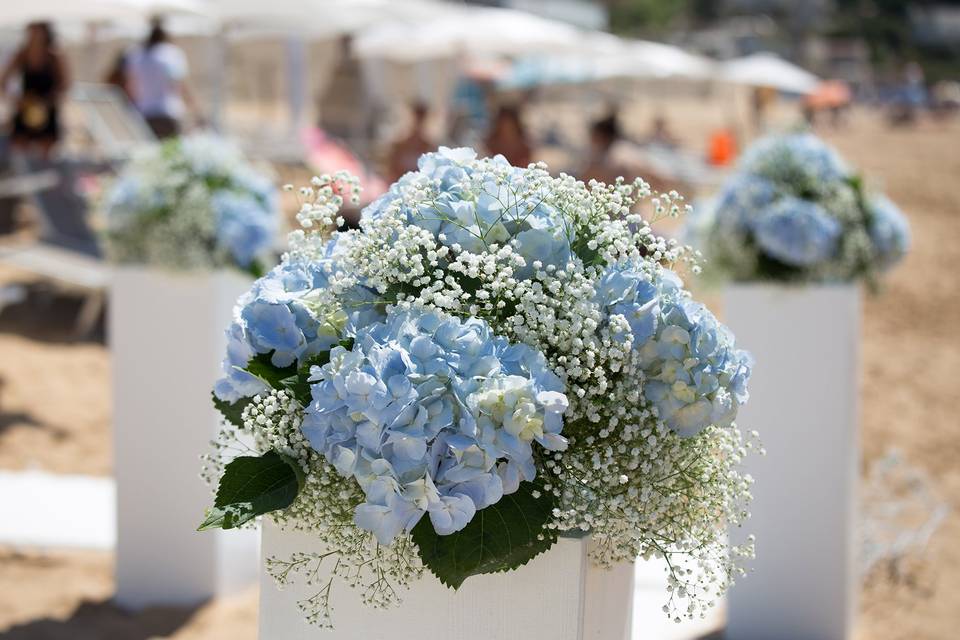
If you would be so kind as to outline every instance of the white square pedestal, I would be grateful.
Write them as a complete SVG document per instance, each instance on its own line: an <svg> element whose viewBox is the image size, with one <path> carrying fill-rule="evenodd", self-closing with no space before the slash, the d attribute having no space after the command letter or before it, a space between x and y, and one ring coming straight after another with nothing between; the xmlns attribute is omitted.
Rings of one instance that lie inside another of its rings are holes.
<svg viewBox="0 0 960 640"><path fill-rule="evenodd" d="M250 278L233 272L192 275L171 274L142 268L116 268L113 275L110 303L109 330L113 364L114 430L114 470L117 486L116 602L132 609L150 605L190 605L256 581L258 562L258 531L195 531L213 499L210 489L200 478L201 459L219 430L219 417L212 404L211 391L225 353L225 335L237 297L250 288Z"/></svg>
<svg viewBox="0 0 960 640"><path fill-rule="evenodd" d="M588 541L563 538L549 551L515 571L469 577L458 591L448 588L427 572L403 594L401 606L383 610L363 606L357 591L342 583L336 584L331 598L333 631L322 632L306 623L296 601L312 596L318 587L306 587L300 582L279 589L267 572L261 573L260 640L295 640L314 637L336 640L534 640L629 640L632 621L634 564L624 564L609 570L598 568L586 557ZM263 522L262 557L286 558L296 552L323 551L322 541L302 533L282 530L267 519Z"/></svg>
<svg viewBox="0 0 960 640"><path fill-rule="evenodd" d="M851 637L858 590L855 569L856 486L859 471L858 414L859 351L861 324L861 291L856 285L789 287L770 285L731 285L725 296L725 318L739 345L752 353L757 361L750 382L750 399L737 418L742 430L758 430L767 456L748 456L747 471L754 476L752 515L742 531L730 532L735 543L748 531L757 534L755 570L731 589L728 598L728 640L841 640Z"/></svg>

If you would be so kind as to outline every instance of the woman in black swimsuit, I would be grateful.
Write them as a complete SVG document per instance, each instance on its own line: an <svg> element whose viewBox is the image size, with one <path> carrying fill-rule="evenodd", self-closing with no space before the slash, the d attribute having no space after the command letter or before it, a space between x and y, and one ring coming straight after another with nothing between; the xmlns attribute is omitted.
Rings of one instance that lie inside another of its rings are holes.
<svg viewBox="0 0 960 640"><path fill-rule="evenodd" d="M0 75L0 87L5 87L14 75L19 74L21 89L14 112L10 134L12 144L18 148L37 148L45 158L60 138L59 105L69 84L64 63L55 45L54 35L50 23L31 23L27 28L27 40L21 49L16 53Z"/></svg>

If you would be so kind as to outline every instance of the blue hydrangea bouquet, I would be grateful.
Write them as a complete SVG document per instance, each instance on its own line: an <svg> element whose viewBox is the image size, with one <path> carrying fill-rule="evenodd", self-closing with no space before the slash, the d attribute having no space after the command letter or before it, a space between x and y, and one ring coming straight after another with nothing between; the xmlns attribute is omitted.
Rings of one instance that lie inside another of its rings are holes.
<svg viewBox="0 0 960 640"><path fill-rule="evenodd" d="M143 264L174 270L210 270L222 267L235 267L259 276L268 262L278 227L277 193L270 178L257 171L245 159L239 149L225 140L209 135L195 135L148 146L136 153L105 196L107 250L111 260L121 264Z"/></svg>
<svg viewBox="0 0 960 640"><path fill-rule="evenodd" d="M900 210L886 197L866 193L862 181L833 150L812 134L796 133L760 139L746 151L736 171L723 186L718 196L690 218L687 232L692 244L702 249L713 272L736 281L827 282L847 282L862 279L873 285L879 274L902 258L909 248L909 225Z"/></svg>
<svg viewBox="0 0 960 640"><path fill-rule="evenodd" d="M677 215L687 208L676 193L653 195L644 181L585 184L565 175L553 178L542 164L514 168L504 158L480 159L472 149L441 149L420 158L418 171L407 174L364 210L360 231L334 232L344 197L357 198L357 185L345 174L321 176L299 191L302 230L294 231L282 261L239 300L228 334L229 348L213 397L226 425L203 471L219 487L200 529L239 527L266 513L280 526L315 535L328 551L266 558L267 569L281 584L299 579L321 586L316 596L299 603L310 622L330 626L331 586L337 582L362 590L365 603L381 607L396 603L403 589L427 571L454 589L471 576L517 569L555 544L559 536L591 536L591 557L601 566L654 556L668 559L671 573L665 611L675 618L699 616L741 574L754 545L727 548L726 529L746 517L751 479L738 469L753 439L743 438L733 422L746 397L751 358L735 346L733 335L684 289L676 270L695 266L696 258L680 245L655 236L638 209L649 206L653 217Z"/></svg>

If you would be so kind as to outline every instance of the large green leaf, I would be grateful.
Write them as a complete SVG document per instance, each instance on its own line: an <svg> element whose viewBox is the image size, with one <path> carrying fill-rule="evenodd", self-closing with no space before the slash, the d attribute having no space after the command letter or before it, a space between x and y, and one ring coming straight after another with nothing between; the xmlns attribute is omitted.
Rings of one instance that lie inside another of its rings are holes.
<svg viewBox="0 0 960 640"><path fill-rule="evenodd" d="M252 398L244 398L232 403L222 400L212 393L212 397L215 408L220 412L227 421L238 427L243 427L242 417L242 413L252 400Z"/></svg>
<svg viewBox="0 0 960 640"><path fill-rule="evenodd" d="M257 516L286 508L292 504L303 485L305 477L297 462L272 450L263 455L238 457L227 464L220 482L213 507L209 510L198 530L235 528L251 520Z"/></svg>
<svg viewBox="0 0 960 640"><path fill-rule="evenodd" d="M441 536L436 533L428 517L424 516L412 531L413 538L418 546L423 563L443 584L456 589L470 576L512 570L524 565L530 560L551 547L557 540L556 532L544 527L552 515L553 497L537 483L523 482L516 492L505 496L497 503L479 511L464 529L451 535Z"/></svg>

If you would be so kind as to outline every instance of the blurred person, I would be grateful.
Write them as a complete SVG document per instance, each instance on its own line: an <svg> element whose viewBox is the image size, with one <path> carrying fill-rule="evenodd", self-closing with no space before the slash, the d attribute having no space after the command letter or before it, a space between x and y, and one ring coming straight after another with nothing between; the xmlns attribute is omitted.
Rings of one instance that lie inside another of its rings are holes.
<svg viewBox="0 0 960 640"><path fill-rule="evenodd" d="M186 56L181 49L172 43L161 21L157 19L153 21L148 37L142 45L127 55L125 67L126 85L134 103L155 135L160 139L180 135L188 107L195 112L192 97L184 83L188 73L188 65Z"/></svg>
<svg viewBox="0 0 960 640"><path fill-rule="evenodd" d="M451 137L458 145L476 147L480 146L482 132L486 131L489 125L488 96L492 89L492 82L472 77L462 76L457 80L452 97L452 110Z"/></svg>
<svg viewBox="0 0 960 640"><path fill-rule="evenodd" d="M651 124L651 128L644 140L645 144L669 148L675 148L679 146L679 140L671 133L666 117L661 114L657 114L653 119Z"/></svg>
<svg viewBox="0 0 960 640"><path fill-rule="evenodd" d="M927 101L927 93L924 70L917 62L911 61L906 66L904 70L904 87L907 101L912 107L919 108L925 106Z"/></svg>
<svg viewBox="0 0 960 640"><path fill-rule="evenodd" d="M655 190L664 191L677 186L652 168L650 158L639 145L624 136L616 113L612 112L607 116L591 123L589 135L590 147L586 166L581 173L580 178L585 181L593 179L612 185L621 175L628 181L640 176Z"/></svg>
<svg viewBox="0 0 960 640"><path fill-rule="evenodd" d="M492 122L485 144L486 149L490 156L503 155L513 166L526 167L532 162L532 149L518 109L512 106L502 106L498 110Z"/></svg>
<svg viewBox="0 0 960 640"><path fill-rule="evenodd" d="M910 125L916 122L919 110L928 106L928 98L923 69L918 63L910 61L902 68L899 79L896 84L890 106L887 113L887 122L892 126Z"/></svg>
<svg viewBox="0 0 960 640"><path fill-rule="evenodd" d="M129 82L126 68L127 62L127 52L121 51L115 57L110 69L104 77L104 83L118 88L128 100L133 101L132 97L129 90Z"/></svg>
<svg viewBox="0 0 960 640"><path fill-rule="evenodd" d="M931 90L931 96L933 115L939 119L943 119L953 115L960 110L960 82L950 81L940 81L933 86Z"/></svg>
<svg viewBox="0 0 960 640"><path fill-rule="evenodd" d="M10 136L14 148L28 150L38 150L44 159L48 158L52 149L62 137L59 116L60 106L69 86L68 70L62 55L56 45L55 35L50 24L45 22L34 22L27 26L25 43L14 55L0 74L0 89L6 88L13 77L18 75L20 82L20 93L14 100L14 105Z"/></svg>
<svg viewBox="0 0 960 640"><path fill-rule="evenodd" d="M409 133L391 146L388 159L388 177L390 182L394 182L408 172L417 170L417 163L420 156L425 153L435 150L436 145L429 137L426 131L426 122L429 115L428 107L422 103L415 103L411 109L413 120Z"/></svg>
<svg viewBox="0 0 960 640"><path fill-rule="evenodd" d="M337 49L336 58L328 72L328 80L318 100L319 126L328 134L349 142L353 150L362 151L367 141L363 133L375 124L374 111L371 107L370 96L364 83L365 74L364 65L352 52L353 43L352 36L342 36L336 44Z"/></svg>
<svg viewBox="0 0 960 640"><path fill-rule="evenodd" d="M777 90L771 87L760 86L753 88L751 103L752 103L753 121L755 130L759 132L765 131L767 126L767 115L770 108L776 99L777 95Z"/></svg>
<svg viewBox="0 0 960 640"><path fill-rule="evenodd" d="M610 184L614 182L618 176L627 176L629 172L627 167L614 158L614 145L623 138L615 112L595 121L590 125L589 138L589 151L586 165L581 172L581 179L585 181L595 180Z"/></svg>

